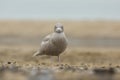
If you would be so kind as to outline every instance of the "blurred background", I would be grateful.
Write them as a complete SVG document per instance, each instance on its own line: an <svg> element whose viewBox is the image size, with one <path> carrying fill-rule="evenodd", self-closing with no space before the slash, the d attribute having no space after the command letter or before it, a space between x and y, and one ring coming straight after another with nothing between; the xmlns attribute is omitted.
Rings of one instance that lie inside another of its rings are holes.
<svg viewBox="0 0 120 80"><path fill-rule="evenodd" d="M111 47L116 48L120 47L120 36L119 38L120 32L120 9L119 11L120 5L120 1L118 0L105 0L107 1L101 0L73 0L0 0L0 41L1 47L5 46L24 45L33 45L38 47L40 45L38 45L41 41L41 39L49 33L53 32L53 28L55 24L55 23L60 22L64 25L66 34L69 39L69 42L70 46L89 47Z"/></svg>
<svg viewBox="0 0 120 80"><path fill-rule="evenodd" d="M60 19L71 20L94 20L98 19L107 20L119 20L120 18L120 13L119 9L120 5L120 1L118 0L89 0L91 1L87 0L56 0L58 1L54 0L10 0L12 1L6 0L1 0L0 3L0 18L3 19L23 19L46 20L52 20L50 19L56 20Z"/></svg>
<svg viewBox="0 0 120 80"><path fill-rule="evenodd" d="M52 72L59 70L59 69L55 68L57 67L64 70L62 74L57 73L56 77L60 77L56 80L76 79L77 76L78 78L77 79L87 80L86 78L82 79L83 76L79 76L78 71L83 71L89 69L99 67L117 66L117 68L120 68L119 63L120 65L120 9L120 0L0 0L0 76L3 75L2 71L6 69L6 65L11 70L18 69L18 65L22 70L23 72L27 72L32 71L32 66L35 65L42 67L40 68L44 68L46 67L52 69L56 69ZM62 54L61 55L61 60L62 64L60 65L55 65L58 64L57 60L55 59L51 61L49 57L44 57L32 58L33 53L37 51L39 49L42 39L48 34L53 32L54 25L59 22L62 23L64 26L65 33L68 39L69 43L67 50ZM16 80L14 76L15 74L11 73L3 76L2 78L2 80L12 80ZM68 72L67 74L66 70L69 71L73 72L71 71L78 72L73 74ZM45 79L38 79L40 80L51 80L45 76L44 77ZM26 80L26 76L25 74L23 79L21 79L23 75L22 76L19 80ZM39 80L37 79L27 79L28 80ZM68 63L71 65L62 65L65 64ZM66 78L66 75L68 75L68 78ZM91 75L87 76L90 78ZM93 80L98 80L96 79L90 79ZM11 63L12 65L14 67L11 67ZM71 66L73 65L78 65L76 66ZM108 79L109 80L114 80L112 79ZM106 80L106 79L102 79L102 80ZM70 75L72 74L73 76ZM10 78L12 75L11 79Z"/></svg>

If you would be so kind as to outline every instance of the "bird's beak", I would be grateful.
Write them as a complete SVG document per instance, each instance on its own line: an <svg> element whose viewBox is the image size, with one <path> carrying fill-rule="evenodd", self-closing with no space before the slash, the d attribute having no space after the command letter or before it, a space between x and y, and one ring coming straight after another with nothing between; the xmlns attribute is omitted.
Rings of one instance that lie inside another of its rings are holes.
<svg viewBox="0 0 120 80"><path fill-rule="evenodd" d="M61 28L57 28L56 31L57 32L59 33L63 31L62 30Z"/></svg>

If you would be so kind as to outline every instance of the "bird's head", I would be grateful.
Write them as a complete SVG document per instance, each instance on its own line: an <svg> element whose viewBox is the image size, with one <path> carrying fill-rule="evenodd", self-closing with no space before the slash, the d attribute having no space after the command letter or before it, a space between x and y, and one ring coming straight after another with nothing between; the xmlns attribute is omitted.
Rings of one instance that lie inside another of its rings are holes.
<svg viewBox="0 0 120 80"><path fill-rule="evenodd" d="M61 23L57 23L54 28L54 32L58 33L62 33L64 31L63 26Z"/></svg>

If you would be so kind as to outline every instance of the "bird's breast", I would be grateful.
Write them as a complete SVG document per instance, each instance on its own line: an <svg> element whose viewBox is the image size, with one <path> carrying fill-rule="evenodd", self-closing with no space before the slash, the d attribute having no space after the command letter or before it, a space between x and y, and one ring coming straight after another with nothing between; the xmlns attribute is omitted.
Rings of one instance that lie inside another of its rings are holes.
<svg viewBox="0 0 120 80"><path fill-rule="evenodd" d="M57 48L62 49L66 48L67 44L67 40L64 34L55 34L53 38L52 37L52 42Z"/></svg>

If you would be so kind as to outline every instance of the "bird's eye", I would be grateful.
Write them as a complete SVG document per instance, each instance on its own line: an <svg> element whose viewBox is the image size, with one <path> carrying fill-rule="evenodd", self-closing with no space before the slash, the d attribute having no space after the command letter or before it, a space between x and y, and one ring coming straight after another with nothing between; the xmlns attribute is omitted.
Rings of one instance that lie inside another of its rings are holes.
<svg viewBox="0 0 120 80"><path fill-rule="evenodd" d="M56 31L56 26L54 26L54 31Z"/></svg>
<svg viewBox="0 0 120 80"><path fill-rule="evenodd" d="M55 30L57 27L58 26L55 26Z"/></svg>
<svg viewBox="0 0 120 80"><path fill-rule="evenodd" d="M63 29L63 26L60 27Z"/></svg>

